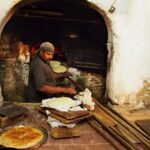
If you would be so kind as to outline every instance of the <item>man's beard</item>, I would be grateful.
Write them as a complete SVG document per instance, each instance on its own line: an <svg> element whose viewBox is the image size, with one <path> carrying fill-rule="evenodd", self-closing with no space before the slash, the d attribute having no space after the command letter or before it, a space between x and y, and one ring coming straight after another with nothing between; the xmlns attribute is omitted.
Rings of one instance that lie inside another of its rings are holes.
<svg viewBox="0 0 150 150"><path fill-rule="evenodd" d="M48 63L52 60L50 59L47 59L45 60L47 64Z"/></svg>

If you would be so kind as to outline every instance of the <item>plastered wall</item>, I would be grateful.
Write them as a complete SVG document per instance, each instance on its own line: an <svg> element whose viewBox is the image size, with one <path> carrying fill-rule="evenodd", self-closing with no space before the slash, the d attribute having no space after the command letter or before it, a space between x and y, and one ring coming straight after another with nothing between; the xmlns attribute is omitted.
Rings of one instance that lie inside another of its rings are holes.
<svg viewBox="0 0 150 150"><path fill-rule="evenodd" d="M88 0L89 6L97 10L104 18L107 26L108 32L108 60L107 79L106 88L107 86L106 96L118 104L123 105L126 103L135 104L141 101L145 103L145 96L150 100L150 88L148 83L150 82L150 37L150 1L148 0L120 0L122 1L116 0ZM24 0L0 0L0 33L2 32L3 28L11 16L15 11L15 5ZM140 96L139 95L140 91L145 87L145 81L147 84L147 90L145 94L144 90ZM114 12L109 11L112 6L114 10L115 8ZM29 2L26 0L24 2Z"/></svg>

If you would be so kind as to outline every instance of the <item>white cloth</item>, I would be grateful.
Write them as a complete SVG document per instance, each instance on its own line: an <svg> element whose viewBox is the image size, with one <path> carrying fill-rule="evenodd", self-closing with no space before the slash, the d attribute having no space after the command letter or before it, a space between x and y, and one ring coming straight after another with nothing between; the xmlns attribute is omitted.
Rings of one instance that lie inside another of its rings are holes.
<svg viewBox="0 0 150 150"><path fill-rule="evenodd" d="M61 127L63 127L72 128L76 126L76 124L65 124L54 118L49 116L47 121L50 125L52 128Z"/></svg>
<svg viewBox="0 0 150 150"><path fill-rule="evenodd" d="M80 76L81 74L81 72L75 68L70 67L68 70L68 72L72 75L69 77L76 81Z"/></svg>
<svg viewBox="0 0 150 150"><path fill-rule="evenodd" d="M80 101L82 101L82 103L86 106L88 106L88 109L93 110L94 110L94 106L95 104L92 100L92 96L91 92L87 87L84 91L79 93L78 95L74 96L74 98Z"/></svg>

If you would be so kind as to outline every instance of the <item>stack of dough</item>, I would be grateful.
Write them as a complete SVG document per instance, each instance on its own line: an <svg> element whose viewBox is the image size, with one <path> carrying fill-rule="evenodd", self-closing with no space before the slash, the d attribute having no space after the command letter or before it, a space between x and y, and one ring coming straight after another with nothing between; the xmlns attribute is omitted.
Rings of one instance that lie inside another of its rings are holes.
<svg viewBox="0 0 150 150"><path fill-rule="evenodd" d="M55 109L59 111L67 111L71 108L77 106L79 106L81 103L82 102L78 100L74 100L68 97L61 97L57 98L54 98L42 100L42 106L40 107L44 107L51 108Z"/></svg>
<svg viewBox="0 0 150 150"><path fill-rule="evenodd" d="M67 71L67 68L65 66L61 65L62 64L58 61L50 61L50 66L51 64L52 70L56 73L63 73Z"/></svg>

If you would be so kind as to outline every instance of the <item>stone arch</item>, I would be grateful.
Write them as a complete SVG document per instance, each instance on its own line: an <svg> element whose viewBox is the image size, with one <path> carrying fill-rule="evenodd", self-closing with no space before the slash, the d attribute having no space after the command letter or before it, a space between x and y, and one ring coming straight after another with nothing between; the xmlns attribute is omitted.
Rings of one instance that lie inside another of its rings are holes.
<svg viewBox="0 0 150 150"><path fill-rule="evenodd" d="M18 9L23 6L33 3L40 2L45 2L49 0L32 0L28 1L24 0L21 0L15 3L12 3L12 4L6 13L6 15L5 15L0 23L0 35L4 27L9 20L17 10ZM110 23L111 25L111 21L103 9L99 7L98 6L96 3L93 3L87 2L87 5L91 8L95 10L102 16L103 16L107 29L108 33L108 49L109 53L112 47L112 31Z"/></svg>

